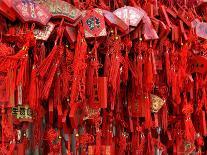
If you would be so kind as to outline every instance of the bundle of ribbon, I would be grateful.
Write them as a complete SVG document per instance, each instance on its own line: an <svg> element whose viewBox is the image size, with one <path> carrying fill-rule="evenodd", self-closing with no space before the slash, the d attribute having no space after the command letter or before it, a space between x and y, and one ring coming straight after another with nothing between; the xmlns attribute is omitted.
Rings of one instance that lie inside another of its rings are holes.
<svg viewBox="0 0 207 155"><path fill-rule="evenodd" d="M163 154L207 154L207 97L206 93L207 79L207 25L206 21L207 11L207 2L192 0L153 0L149 1L123 0L15 0L1 0L0 5L0 29L1 33L0 42L0 83L1 133L0 138L1 142L0 153L4 155L11 154L23 155L28 154L86 154L95 155L136 154L140 155Z"/></svg>

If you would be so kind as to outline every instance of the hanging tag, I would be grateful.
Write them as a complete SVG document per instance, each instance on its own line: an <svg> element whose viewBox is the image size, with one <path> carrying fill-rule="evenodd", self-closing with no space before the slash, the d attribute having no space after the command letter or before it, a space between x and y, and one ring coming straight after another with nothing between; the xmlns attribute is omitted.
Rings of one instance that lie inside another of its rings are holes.
<svg viewBox="0 0 207 155"><path fill-rule="evenodd" d="M89 145L88 148L88 155L95 155L95 151L96 147L95 145Z"/></svg>
<svg viewBox="0 0 207 155"><path fill-rule="evenodd" d="M145 40L151 40L158 39L159 38L157 34L157 33L153 27L153 26L149 17L148 16L144 16L143 19L143 24L142 33L144 36Z"/></svg>
<svg viewBox="0 0 207 155"><path fill-rule="evenodd" d="M177 17L177 15L174 10L168 7L166 10L166 12L172 16L172 17L176 19Z"/></svg>
<svg viewBox="0 0 207 155"><path fill-rule="evenodd" d="M172 41L178 42L179 40L179 30L177 26L175 25L173 25L172 28L172 38L171 36Z"/></svg>
<svg viewBox="0 0 207 155"><path fill-rule="evenodd" d="M161 41L166 40L168 35L170 32L170 28L165 25L161 20L160 22L160 32L159 36Z"/></svg>
<svg viewBox="0 0 207 155"><path fill-rule="evenodd" d="M62 109L62 105L60 104L57 105L58 119L58 127L60 127L61 129L62 123L62 114L63 116Z"/></svg>
<svg viewBox="0 0 207 155"><path fill-rule="evenodd" d="M114 147L111 145L104 145L106 146L102 145L101 148L101 154L104 155L114 155L115 151L114 153Z"/></svg>
<svg viewBox="0 0 207 155"><path fill-rule="evenodd" d="M167 132L168 140L171 141L172 141L172 137L170 132L168 130Z"/></svg>
<svg viewBox="0 0 207 155"><path fill-rule="evenodd" d="M158 126L159 128L158 117L157 113L154 113L154 117L155 121L154 119L155 125L155 127L158 128Z"/></svg>
<svg viewBox="0 0 207 155"><path fill-rule="evenodd" d="M34 29L34 31L33 32L36 39L39 40L47 41L51 34L54 29L55 25L53 23L49 22L48 24L41 29Z"/></svg>
<svg viewBox="0 0 207 155"><path fill-rule="evenodd" d="M25 155L25 148L24 143L15 144L17 145L17 155Z"/></svg>
<svg viewBox="0 0 207 155"><path fill-rule="evenodd" d="M98 77L98 87L99 85L98 89L100 102L101 108L107 108L107 77Z"/></svg>
<svg viewBox="0 0 207 155"><path fill-rule="evenodd" d="M83 11L82 13L83 17L82 21L84 29L86 39L87 38L98 37L105 36L107 35L106 31L105 22L102 10L97 8L95 8L95 9Z"/></svg>
<svg viewBox="0 0 207 155"><path fill-rule="evenodd" d="M166 9L164 5L163 5L159 8L161 8L161 12L163 15L168 26L169 27L171 27L171 23L167 14Z"/></svg>
<svg viewBox="0 0 207 155"><path fill-rule="evenodd" d="M27 106L16 106L18 107L13 107L12 110L12 114L16 120L18 120L20 122L30 122L34 121L32 119L32 113L31 109Z"/></svg>
<svg viewBox="0 0 207 155"><path fill-rule="evenodd" d="M53 104L53 100L51 98L49 101L49 122L52 126L53 122L53 108L54 110Z"/></svg>
<svg viewBox="0 0 207 155"><path fill-rule="evenodd" d="M64 110L62 117L61 123L62 121L63 129L64 133L68 133L69 131L69 130L68 126L66 122L66 118L68 114L68 110Z"/></svg>
<svg viewBox="0 0 207 155"><path fill-rule="evenodd" d="M179 8L178 11L177 16L189 27L191 27L191 23L194 18L191 17L190 14L183 9L181 8Z"/></svg>
<svg viewBox="0 0 207 155"><path fill-rule="evenodd" d="M89 98L88 103L91 108L96 109L103 108L107 108L107 78L105 77L98 77L98 78L97 82L92 82L92 91L93 91L91 95L89 95Z"/></svg>
<svg viewBox="0 0 207 155"><path fill-rule="evenodd" d="M184 40L188 40L187 34L186 34L184 26L182 21L180 19L179 23L181 32L183 36Z"/></svg>
<svg viewBox="0 0 207 155"><path fill-rule="evenodd" d="M156 113L161 109L165 102L159 97L155 95L152 94L150 95L152 104L151 105L151 111L155 113Z"/></svg>
<svg viewBox="0 0 207 155"><path fill-rule="evenodd" d="M201 119L202 119L201 124L203 131L202 129L202 134L203 136L207 136L207 127L206 118L205 111L202 110L202 115Z"/></svg>
<svg viewBox="0 0 207 155"><path fill-rule="evenodd" d="M130 110L131 108L131 113L132 117L144 117L144 111L143 113L144 106L142 106L143 104L143 97L140 95L137 96L137 97L129 95L128 100L128 102L131 107Z"/></svg>
<svg viewBox="0 0 207 155"><path fill-rule="evenodd" d="M158 33L160 24L160 20L157 19L153 17L152 16L151 20L154 28L157 33Z"/></svg>

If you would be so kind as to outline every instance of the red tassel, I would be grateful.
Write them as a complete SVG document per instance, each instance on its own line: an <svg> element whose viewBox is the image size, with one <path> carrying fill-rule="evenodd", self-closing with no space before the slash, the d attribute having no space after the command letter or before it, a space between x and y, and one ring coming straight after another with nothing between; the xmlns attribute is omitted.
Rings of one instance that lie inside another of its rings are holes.
<svg viewBox="0 0 207 155"><path fill-rule="evenodd" d="M52 50L46 59L45 58L39 67L39 74L41 78L44 78L46 74L47 73L48 73L50 67L51 67L55 60L57 56L58 52L58 46L54 46Z"/></svg>
<svg viewBox="0 0 207 155"><path fill-rule="evenodd" d="M154 150L154 145L152 137L151 132L148 132L147 139L147 146L146 155L153 155L155 153Z"/></svg>
<svg viewBox="0 0 207 155"><path fill-rule="evenodd" d="M46 83L45 83L43 88L42 91L41 95L42 99L46 99L44 100L48 99L49 95L52 85L55 74L59 65L59 61L57 61L56 64L54 64L49 72L49 75L47 76L49 76L47 80L46 79Z"/></svg>
<svg viewBox="0 0 207 155"><path fill-rule="evenodd" d="M184 98L184 105L182 111L184 113L185 117L184 123L185 125L185 136L186 140L192 142L194 141L196 132L193 125L190 114L193 113L193 106L191 104L187 103L187 100L185 96Z"/></svg>
<svg viewBox="0 0 207 155"><path fill-rule="evenodd" d="M20 66L17 76L17 85L22 85L23 87L26 86L26 82L30 81L29 80L29 71L28 67L29 69L28 58L28 54L25 54L24 58L22 59L24 60L21 60Z"/></svg>
<svg viewBox="0 0 207 155"><path fill-rule="evenodd" d="M166 75L168 86L170 86L171 82L171 81L174 82L174 80L171 80L171 78L170 71L171 73L170 68L170 61L168 49L165 54L165 65L166 71Z"/></svg>
<svg viewBox="0 0 207 155"><path fill-rule="evenodd" d="M148 93L145 93L144 98L145 112L145 127L149 129L151 126L151 102L149 97L150 97Z"/></svg>
<svg viewBox="0 0 207 155"><path fill-rule="evenodd" d="M146 57L144 65L144 69L143 74L144 72L144 78L143 76L144 80L144 86L146 90L147 91L151 91L153 83L153 70L151 56L151 50L147 52L150 52L146 54L150 54Z"/></svg>
<svg viewBox="0 0 207 155"><path fill-rule="evenodd" d="M109 77L109 72L111 64L111 62L109 54L106 54L105 58L104 67L104 75L105 77Z"/></svg>
<svg viewBox="0 0 207 155"><path fill-rule="evenodd" d="M101 143L101 133L99 130L96 134L96 148L95 153L96 155L100 155L101 151L100 153Z"/></svg>
<svg viewBox="0 0 207 155"><path fill-rule="evenodd" d="M139 51L139 53L137 57L137 64L136 69L137 67L137 73L136 71L137 75L137 79L136 82L137 80L136 84L135 82L136 86L138 86L138 91L141 91L143 87L142 85L143 83L142 79L143 81L143 69L142 68L143 64L143 60L142 55Z"/></svg>
<svg viewBox="0 0 207 155"><path fill-rule="evenodd" d="M39 105L39 90L38 83L39 85L37 75L37 70L35 65L33 65L33 67L31 75L31 80L30 84L29 97L30 108L34 109L38 109Z"/></svg>
<svg viewBox="0 0 207 155"><path fill-rule="evenodd" d="M168 123L168 109L166 103L165 103L162 108L161 118L163 119L161 119L162 123L162 129L165 131L167 131Z"/></svg>

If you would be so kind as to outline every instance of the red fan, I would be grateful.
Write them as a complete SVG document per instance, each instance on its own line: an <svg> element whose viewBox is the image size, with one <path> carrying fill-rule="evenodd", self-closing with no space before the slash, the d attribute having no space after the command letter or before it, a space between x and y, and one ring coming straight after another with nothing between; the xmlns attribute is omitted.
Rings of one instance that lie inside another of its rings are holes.
<svg viewBox="0 0 207 155"><path fill-rule="evenodd" d="M148 17L146 12L142 9L139 7L134 8L136 7L125 6L125 7L120 8L114 11L115 16L116 15L125 22L128 26L137 27L141 20L143 21L143 27L142 34L143 34L145 39L147 40L154 39L158 39L158 36L155 30L152 25L150 18Z"/></svg>
<svg viewBox="0 0 207 155"><path fill-rule="evenodd" d="M114 11L114 14L121 19L129 26L131 26L136 27L140 22L145 14L145 12L140 8L138 8L127 6L120 8Z"/></svg>
<svg viewBox="0 0 207 155"><path fill-rule="evenodd" d="M57 18L64 18L69 21L73 23L77 21L81 16L81 11L74 6L67 2L60 0L49 0L45 1L39 0L35 0L37 3L42 5L46 8L48 8L48 9L52 15L52 17Z"/></svg>
<svg viewBox="0 0 207 155"><path fill-rule="evenodd" d="M36 22L40 24L45 25L47 24L51 17L51 15L48 10L44 8L40 5L36 3L32 0L13 0L11 8L12 7L19 17L23 22Z"/></svg>
<svg viewBox="0 0 207 155"><path fill-rule="evenodd" d="M116 26L119 30L120 28L120 31L124 32L124 33L128 31L128 25L122 20L113 13L109 11L105 10L103 10L103 12L105 19L106 23L111 26Z"/></svg>

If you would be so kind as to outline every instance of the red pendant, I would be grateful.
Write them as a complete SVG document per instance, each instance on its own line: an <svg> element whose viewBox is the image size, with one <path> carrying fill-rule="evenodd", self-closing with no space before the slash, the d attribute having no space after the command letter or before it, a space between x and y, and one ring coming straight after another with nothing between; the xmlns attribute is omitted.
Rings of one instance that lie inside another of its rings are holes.
<svg viewBox="0 0 207 155"><path fill-rule="evenodd" d="M90 38L97 37L105 36L107 35L106 31L105 22L102 10L97 8L95 9L84 11L83 12L83 19L82 19L85 35L86 38Z"/></svg>

